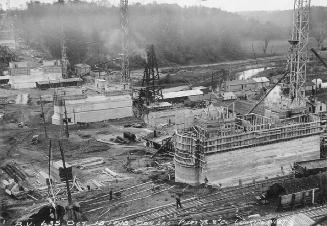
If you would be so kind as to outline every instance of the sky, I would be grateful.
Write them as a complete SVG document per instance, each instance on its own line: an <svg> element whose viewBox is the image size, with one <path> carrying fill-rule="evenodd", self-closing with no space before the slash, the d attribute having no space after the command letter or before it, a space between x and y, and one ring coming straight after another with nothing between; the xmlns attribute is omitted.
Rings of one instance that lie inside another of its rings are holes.
<svg viewBox="0 0 327 226"><path fill-rule="evenodd" d="M292 9L294 0L156 0L157 3L175 3L179 4L183 6L201 6L221 8L223 10L234 12L243 11L266 10L283 10ZM10 0L11 7L21 7L25 5L29 0ZM327 0L312 0L312 5L319 6L327 6ZM151 3L155 0L128 0L131 4L139 2L140 3ZM114 4L118 4L120 0L105 0L108 2ZM56 0L38 0L41 2L53 2ZM5 9L5 4L6 0L0 0L0 2ZM96 0L86 0L89 1L98 1Z"/></svg>

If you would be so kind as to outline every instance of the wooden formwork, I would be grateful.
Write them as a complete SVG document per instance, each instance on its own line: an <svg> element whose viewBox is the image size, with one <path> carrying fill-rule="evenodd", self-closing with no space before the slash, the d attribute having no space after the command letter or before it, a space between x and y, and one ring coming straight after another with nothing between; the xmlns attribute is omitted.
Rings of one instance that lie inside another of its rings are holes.
<svg viewBox="0 0 327 226"><path fill-rule="evenodd" d="M209 117L205 117L197 121L194 127L190 129L177 131L175 138L175 164L177 165L175 179L183 178L183 182L196 181L197 179L199 184L207 172L213 176L214 170L219 168L220 172L235 171L235 175L240 169L244 169L239 174L241 179L245 171L262 167L270 155L274 155L276 159L282 159L282 163L265 163L275 168L271 172L278 174L287 165L289 165L298 160L307 160L313 157L317 157L319 143L316 138L321 134L322 130L319 120L309 115L302 115L272 124L269 118L254 114L238 118L219 118L213 119ZM283 156L283 149L286 148L290 151L289 156ZM222 169L220 164L227 166ZM233 165L241 164L232 168L231 164ZM247 165L241 168L247 161ZM193 176L199 178L187 178ZM258 173L255 172L251 173L256 175ZM311 146L312 151L308 151ZM262 173L267 172L262 169ZM247 175L252 174L248 171ZM270 161L274 161L273 157ZM214 176L214 180L218 179Z"/></svg>

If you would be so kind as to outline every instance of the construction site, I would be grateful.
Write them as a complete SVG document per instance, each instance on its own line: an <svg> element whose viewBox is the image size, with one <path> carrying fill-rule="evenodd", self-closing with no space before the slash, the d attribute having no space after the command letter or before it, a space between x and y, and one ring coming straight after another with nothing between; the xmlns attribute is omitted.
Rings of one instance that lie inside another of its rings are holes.
<svg viewBox="0 0 327 226"><path fill-rule="evenodd" d="M10 0L6 0L6 10L1 10L0 39L0 200L0 225L254 225L327 225L327 104L321 96L326 92L323 80L327 78L327 50L314 48L310 43L311 21L311 0L287 0L293 4L291 33L287 43L288 47L287 54L195 65L160 67L156 45L149 43L143 46L144 60L143 69L132 69L130 56L132 39L129 0L119 1L120 43L120 54L107 62L89 65L82 61L70 66L67 44L70 40L65 36L60 11L69 2L62 0L56 2L60 39L59 58L49 59L40 51L21 38L15 26L15 17L10 11ZM108 70L108 64L118 65L120 70ZM170 86L164 84L164 79L171 78Z"/></svg>

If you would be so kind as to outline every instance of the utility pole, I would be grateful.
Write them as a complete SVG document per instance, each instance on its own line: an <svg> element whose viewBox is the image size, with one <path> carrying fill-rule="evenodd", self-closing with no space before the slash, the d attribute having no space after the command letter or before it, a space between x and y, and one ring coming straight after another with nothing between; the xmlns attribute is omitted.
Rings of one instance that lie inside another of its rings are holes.
<svg viewBox="0 0 327 226"><path fill-rule="evenodd" d="M215 90L214 89L213 84L214 86L214 72L212 72L211 75L211 91ZM211 99L211 98L210 97L210 99Z"/></svg>
<svg viewBox="0 0 327 226"><path fill-rule="evenodd" d="M42 110L41 117L43 120L43 124L45 136L46 139L48 139L47 131L46 126L45 116L43 106L42 99L40 95L41 112Z"/></svg>
<svg viewBox="0 0 327 226"><path fill-rule="evenodd" d="M48 193L50 197L52 194L53 200L54 204L56 200L55 201L55 196L54 194L52 185L53 185L51 177L51 167L52 151L52 143L50 139L49 142L49 154L48 152L49 156L48 169L48 177L49 181L48 188Z"/></svg>
<svg viewBox="0 0 327 226"><path fill-rule="evenodd" d="M64 118L66 128L65 133L67 138L69 138L69 131L68 124L67 111L65 101L64 99L64 107L65 113L64 111L65 115L65 120Z"/></svg>
<svg viewBox="0 0 327 226"><path fill-rule="evenodd" d="M62 146L60 140L58 141L59 145L60 152L61 154L63 167L65 179L67 192L68 205L71 207L72 205L72 200L69 184L68 173L65 162L64 152L62 148Z"/></svg>
<svg viewBox="0 0 327 226"><path fill-rule="evenodd" d="M49 154L48 152L49 158L48 167L49 181L49 189L50 191L50 187L52 183L51 180L51 175L50 177L51 173L51 164L52 150L51 151L52 145L51 140L49 140Z"/></svg>

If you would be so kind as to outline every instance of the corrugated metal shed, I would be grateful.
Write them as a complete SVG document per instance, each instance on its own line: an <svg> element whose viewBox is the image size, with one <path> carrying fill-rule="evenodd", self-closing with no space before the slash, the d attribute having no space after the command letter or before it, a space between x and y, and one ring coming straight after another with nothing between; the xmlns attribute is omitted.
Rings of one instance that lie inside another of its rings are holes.
<svg viewBox="0 0 327 226"><path fill-rule="evenodd" d="M165 93L163 94L163 98L165 99L169 99L185 97L199 95L203 95L203 92L200 90L188 90L184 91L174 92Z"/></svg>
<svg viewBox="0 0 327 226"><path fill-rule="evenodd" d="M80 63L81 64L75 64L74 67L85 68L90 68L90 66L89 65Z"/></svg>
<svg viewBox="0 0 327 226"><path fill-rule="evenodd" d="M198 86L196 87L192 87L192 90L200 90L207 89L207 87L203 86Z"/></svg>
<svg viewBox="0 0 327 226"><path fill-rule="evenodd" d="M270 82L268 78L264 77L258 77L256 78L252 78L254 81L259 83Z"/></svg>
<svg viewBox="0 0 327 226"><path fill-rule="evenodd" d="M190 87L186 85L184 86L180 86L168 88L162 90L163 93L177 92L179 91L190 90Z"/></svg>
<svg viewBox="0 0 327 226"><path fill-rule="evenodd" d="M76 82L80 82L84 81L80 78L70 78L66 79L55 80L43 81L38 81L37 83L40 85L50 84L59 83Z"/></svg>
<svg viewBox="0 0 327 226"><path fill-rule="evenodd" d="M252 78L251 79L241 80L236 80L226 81L226 84L230 86L241 85L249 84L253 84L256 83Z"/></svg>

